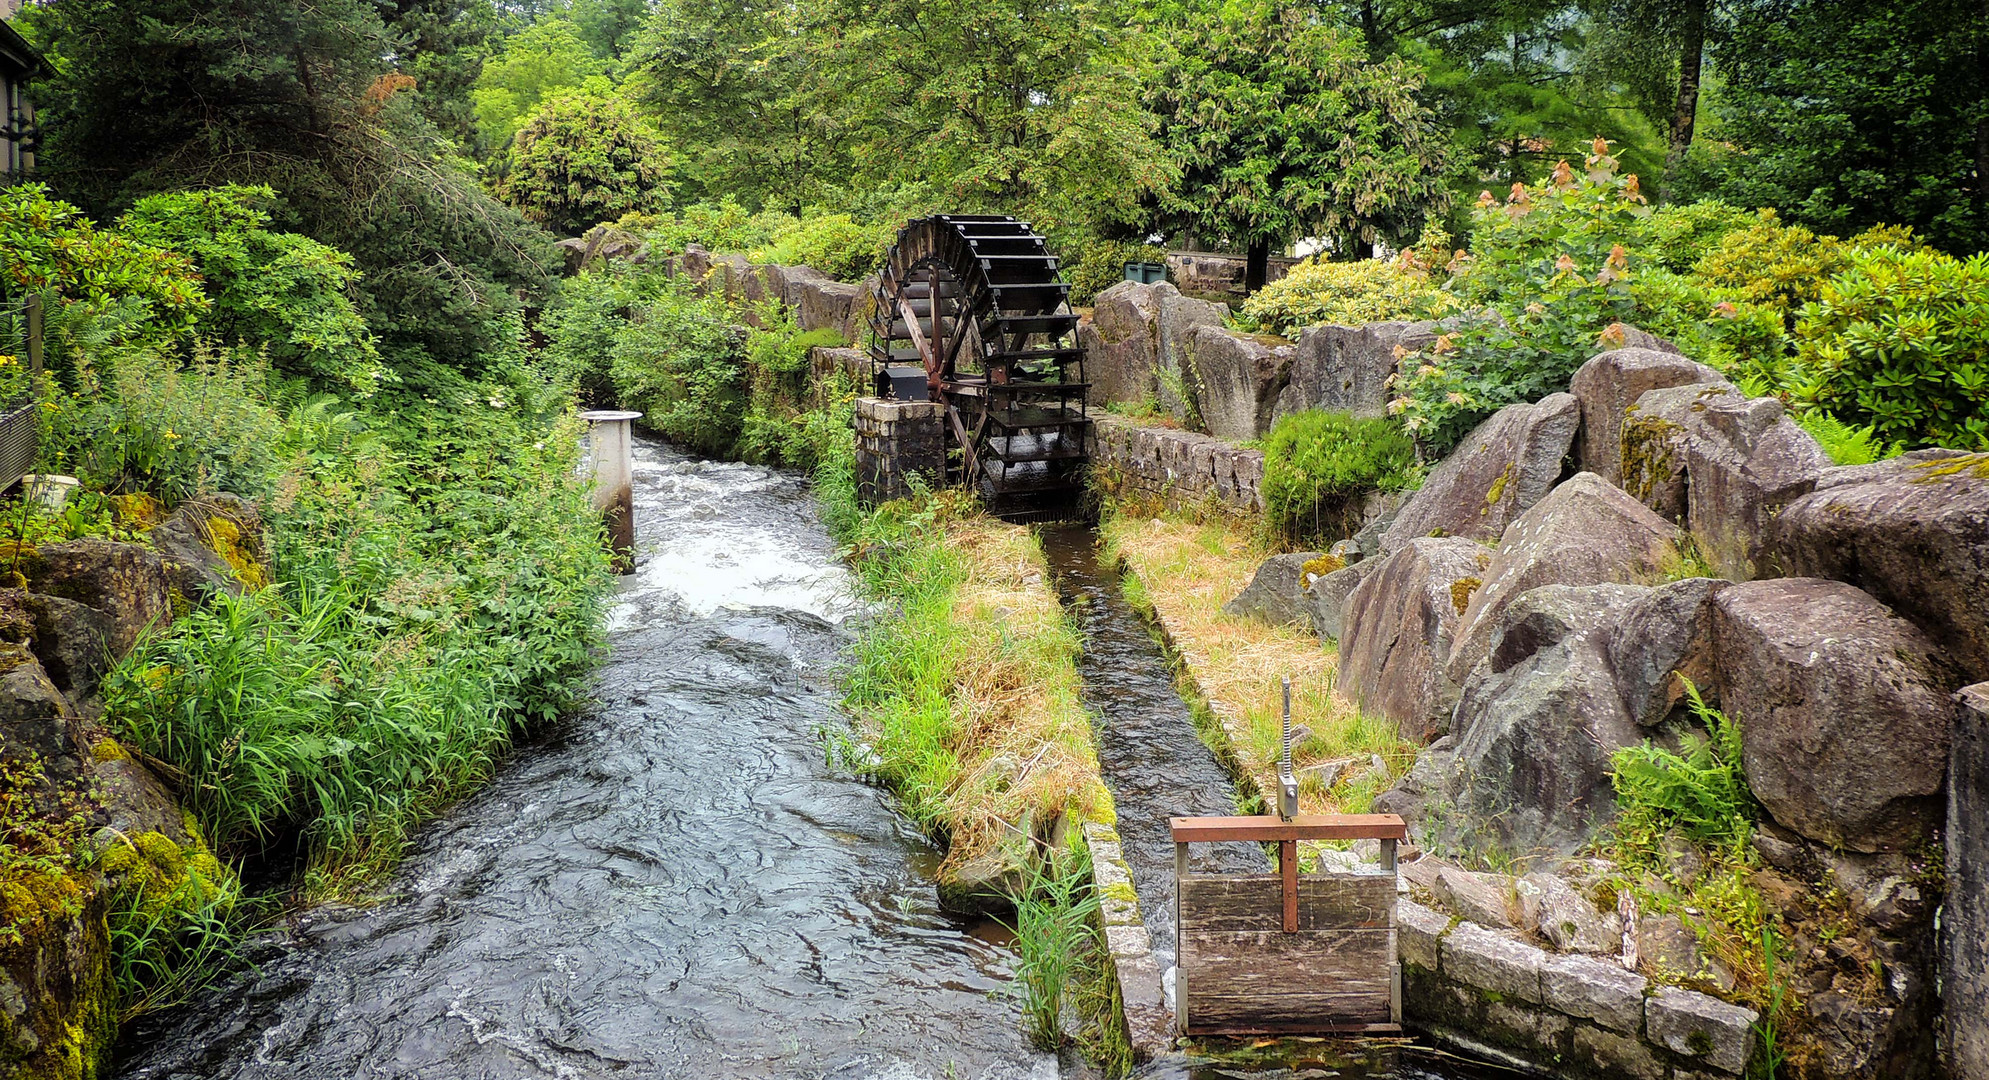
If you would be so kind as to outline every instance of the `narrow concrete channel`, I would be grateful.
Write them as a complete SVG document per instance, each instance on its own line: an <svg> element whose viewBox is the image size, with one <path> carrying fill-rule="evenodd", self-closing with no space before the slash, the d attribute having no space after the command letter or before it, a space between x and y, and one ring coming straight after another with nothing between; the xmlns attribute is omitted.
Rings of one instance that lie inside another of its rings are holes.
<svg viewBox="0 0 1989 1080"><path fill-rule="evenodd" d="M938 856L876 789L829 768L815 732L840 721L833 673L858 605L800 480L768 469L699 461L653 443L638 443L635 482L639 563L611 619L610 649L591 709L518 753L495 781L420 836L389 901L373 908L313 911L255 972L192 1006L138 1025L123 1042L120 1075L131 1078L455 1078L728 1077L1051 1080L1058 1063L1028 1046L1007 988L1010 957L997 928L965 926L939 912L928 871Z"/></svg>
<svg viewBox="0 0 1989 1080"><path fill-rule="evenodd" d="M1174 851L1168 819L1172 817L1237 814L1232 780L1196 732L1189 708L1177 691L1165 653L1122 591L1119 576L1102 558L1095 530L1084 526L1061 526L1042 531L1044 549L1059 590L1084 637L1079 665L1085 701L1098 718L1098 751L1102 775L1113 796L1119 832L1156 960L1164 972L1174 964ZM1191 870L1200 873L1265 873L1270 867L1261 847L1251 844L1201 844L1191 849Z"/></svg>
<svg viewBox="0 0 1989 1080"><path fill-rule="evenodd" d="M1191 711L1178 692L1166 652L1124 594L1120 577L1101 555L1095 530L1085 526L1058 526L1042 531L1044 549L1061 595L1084 637L1080 664L1085 701L1098 718L1097 746L1103 778L1113 794L1119 835L1154 954L1163 971L1174 965L1174 853L1168 817L1236 814L1234 785L1227 771L1196 732ZM1284 1040L1259 1047L1247 1041L1216 1060L1169 1056L1140 1070L1138 1080L1275 1080L1336 1077L1353 1080L1486 1080L1511 1074L1479 1066L1413 1041L1350 1042L1326 1040ZM1254 844L1196 844L1189 869L1197 873L1265 873L1270 869L1265 850Z"/></svg>

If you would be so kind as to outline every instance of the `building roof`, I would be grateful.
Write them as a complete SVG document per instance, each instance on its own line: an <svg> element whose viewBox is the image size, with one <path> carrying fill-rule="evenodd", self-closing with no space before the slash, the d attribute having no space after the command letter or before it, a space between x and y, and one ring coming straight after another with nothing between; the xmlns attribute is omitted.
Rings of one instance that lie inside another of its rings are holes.
<svg viewBox="0 0 1989 1080"><path fill-rule="evenodd" d="M4 68L7 73L23 80L54 75L55 70L40 53L33 49L23 37L4 21L0 21L0 68Z"/></svg>

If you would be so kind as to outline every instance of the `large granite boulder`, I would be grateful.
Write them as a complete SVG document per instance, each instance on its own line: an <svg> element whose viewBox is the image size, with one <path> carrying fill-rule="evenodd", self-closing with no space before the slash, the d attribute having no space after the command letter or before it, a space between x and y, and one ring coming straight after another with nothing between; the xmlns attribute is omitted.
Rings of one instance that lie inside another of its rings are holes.
<svg viewBox="0 0 1989 1080"><path fill-rule="evenodd" d="M1955 696L1957 708L1947 806L1946 861L1947 881L1943 950L1943 991L1948 1041L1954 1076L1972 1079L1989 1077L1989 1025L1981 1021L1989 1015L1989 681L1965 688Z"/></svg>
<svg viewBox="0 0 1989 1080"><path fill-rule="evenodd" d="M1717 694L1713 657L1713 599L1730 583L1720 579L1690 578L1657 587L1626 606L1610 627L1606 645L1608 661L1626 711L1639 725L1650 729L1679 716L1688 703L1686 681L1710 694Z"/></svg>
<svg viewBox="0 0 1989 1080"><path fill-rule="evenodd" d="M1346 604L1340 643L1340 687L1366 711L1392 719L1405 739L1425 744L1449 728L1448 702L1453 697L1445 685L1445 670L1458 617L1465 605L1459 602L1459 585L1482 574L1491 552L1471 539L1415 537L1380 562L1353 591Z"/></svg>
<svg viewBox="0 0 1989 1080"><path fill-rule="evenodd" d="M1627 410L1620 427L1620 486L1662 516L1681 525L1687 521L1686 455L1683 442L1686 433L1712 401L1739 396L1733 385L1720 380L1682 384L1645 391Z"/></svg>
<svg viewBox="0 0 1989 1080"><path fill-rule="evenodd" d="M1090 385L1086 398L1094 407L1114 403L1138 404L1158 395L1156 368L1159 347L1162 292L1173 287L1164 283L1144 284L1127 281L1113 285L1096 296L1092 312L1080 321L1079 340L1086 350L1085 375Z"/></svg>
<svg viewBox="0 0 1989 1080"><path fill-rule="evenodd" d="M1345 411L1361 417L1382 417L1391 396L1390 383L1399 363L1397 349L1414 353L1434 340L1436 324L1428 322L1381 322L1355 326L1324 325L1307 327L1300 334L1289 384L1279 393L1274 418L1310 409Z"/></svg>
<svg viewBox="0 0 1989 1080"><path fill-rule="evenodd" d="M160 556L137 545L86 538L41 547L34 556L23 559L20 568L31 591L70 600L109 615L112 625L111 649L118 656L128 651L147 627L165 625L172 617L168 576Z"/></svg>
<svg viewBox="0 0 1989 1080"><path fill-rule="evenodd" d="M1234 617L1251 619L1279 626L1307 622L1307 616L1301 606L1306 564L1321 557L1318 551L1274 555L1260 565L1248 586L1222 608L1224 613Z"/></svg>
<svg viewBox="0 0 1989 1080"><path fill-rule="evenodd" d="M1159 333L1155 361L1156 395L1159 406L1183 423L1193 423L1200 418L1196 372L1192 360L1195 338L1203 328L1222 328L1228 313L1227 305L1183 295L1171 285L1159 286Z"/></svg>
<svg viewBox="0 0 1989 1080"><path fill-rule="evenodd" d="M1722 381L1718 371L1672 352L1649 348L1620 348L1591 357L1573 376L1568 390L1581 404L1582 425L1577 456L1580 467L1615 485L1622 482L1622 427L1629 410L1647 391L1681 385Z"/></svg>
<svg viewBox="0 0 1989 1080"><path fill-rule="evenodd" d="M1688 384L1644 393L1623 429L1624 487L1658 512L1687 526L1704 556L1724 576L1742 580L1757 576L1765 530L1778 512L1810 491L1830 461L1815 439L1789 418L1778 398L1748 398L1728 384Z"/></svg>
<svg viewBox="0 0 1989 1080"><path fill-rule="evenodd" d="M827 329L839 331L849 338L859 299L866 296L864 286L834 281L824 276L802 276L796 281L791 273L789 287L795 300L797 326L804 331Z"/></svg>
<svg viewBox="0 0 1989 1080"><path fill-rule="evenodd" d="M86 774L88 763L81 735L81 719L26 646L14 643L0 643L0 761L11 763L33 758L42 762L47 780L52 783L72 781Z"/></svg>
<svg viewBox="0 0 1989 1080"><path fill-rule="evenodd" d="M1383 552L1392 552L1413 538L1441 535L1496 542L1510 522L1541 499L1561 479L1564 463L1580 424L1580 402L1570 394L1555 393L1537 403L1507 406L1476 427L1451 455L1433 469L1418 492L1402 507L1380 541Z"/></svg>
<svg viewBox="0 0 1989 1080"><path fill-rule="evenodd" d="M151 530L153 546L159 552L171 586L190 599L198 600L218 592L238 595L268 583L261 516L253 505L232 495L220 494L188 500Z"/></svg>
<svg viewBox="0 0 1989 1080"><path fill-rule="evenodd" d="M599 267L604 261L617 260L639 263L646 261L649 253L648 243L637 234L611 224L604 223L593 227L580 237L559 240L556 245L561 250L565 263L565 273L570 276Z"/></svg>
<svg viewBox="0 0 1989 1080"><path fill-rule="evenodd" d="M11 591L31 619L31 636L27 643L53 684L72 700L80 700L92 693L118 658L112 647L117 631L116 623L110 614L61 597Z"/></svg>
<svg viewBox="0 0 1989 1080"><path fill-rule="evenodd" d="M1855 585L1918 624L1947 649L1972 679L1989 680L1989 456L1928 449L1870 465L1824 469L1813 492L1788 505L1769 527L1769 556L1783 574L1832 578Z"/></svg>
<svg viewBox="0 0 1989 1080"><path fill-rule="evenodd" d="M1300 605L1313 629L1320 637L1337 640L1343 636L1345 611L1349 599L1358 586L1381 567L1385 560L1366 559L1347 565L1305 583L1300 599Z"/></svg>
<svg viewBox="0 0 1989 1080"><path fill-rule="evenodd" d="M1296 350L1290 342L1273 336L1240 334L1215 326L1198 326L1188 340L1197 406L1204 426L1211 435L1233 441L1246 441L1269 433L1279 393L1287 386Z"/></svg>
<svg viewBox="0 0 1989 1080"><path fill-rule="evenodd" d="M1678 530L1619 488L1586 471L1556 487L1509 526L1458 624L1448 665L1450 685L1459 686L1489 651L1500 611L1520 596L1543 585L1582 585L1647 582L1656 575L1661 561L1679 537Z"/></svg>
<svg viewBox="0 0 1989 1080"><path fill-rule="evenodd" d="M1957 671L1922 631L1864 592L1844 583L1810 577L1739 583L1721 590L1713 602L1714 659L1722 709L1739 721L1744 743L1744 764L1752 791L1776 822L1811 840L1863 852L1902 851L1922 843L1940 821L1953 718L1950 696L1962 682Z"/></svg>
<svg viewBox="0 0 1989 1080"><path fill-rule="evenodd" d="M1624 708L1604 653L1608 624L1649 590L1637 586L1605 584L1584 586L1551 585L1529 591L1499 612L1492 648L1465 685L1452 718L1452 734L1432 749L1396 787L1375 800L1376 811L1404 814L1429 839L1476 850L1496 849L1510 855L1569 855L1584 845L1615 813L1610 753L1639 741L1642 733Z"/></svg>

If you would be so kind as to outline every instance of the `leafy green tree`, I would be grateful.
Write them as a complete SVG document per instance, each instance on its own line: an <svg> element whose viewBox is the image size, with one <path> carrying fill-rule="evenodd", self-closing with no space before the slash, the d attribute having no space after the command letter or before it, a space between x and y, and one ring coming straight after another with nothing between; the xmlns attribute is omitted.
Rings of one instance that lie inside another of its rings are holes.
<svg viewBox="0 0 1989 1080"><path fill-rule="evenodd" d="M508 145L528 114L552 92L582 85L607 73L608 65L596 56L579 29L567 18L555 16L534 22L506 40L500 52L484 63L472 97L480 131L491 146Z"/></svg>
<svg viewBox="0 0 1989 1080"><path fill-rule="evenodd" d="M1750 0L1739 5L1716 43L1722 81L1712 107L1723 129L1722 145L1701 145L1682 166L1681 193L1714 193L1738 206L1777 206L1790 221L1845 236L1878 223L1908 224L1939 248L1959 253L1989 248L1989 11L1977 0L1917 0L1875 6L1811 0Z"/></svg>
<svg viewBox="0 0 1989 1080"><path fill-rule="evenodd" d="M1130 9L1115 0L1086 0L1052 5L1025 0L813 0L805 24L810 98L831 110L841 110L856 183L896 189L907 196L904 206L1020 212L1049 231L1105 233L1134 229L1148 216L1141 206L1168 188L1172 171L1153 136L1155 123L1141 101L1138 74L1143 37L1127 23Z"/></svg>
<svg viewBox="0 0 1989 1080"><path fill-rule="evenodd" d="M1269 250L1308 235L1330 236L1344 252L1356 244L1416 237L1429 217L1447 209L1448 148L1430 110L1420 102L1421 74L1400 57L1371 63L1357 33L1317 9L1262 0L1224 0L1171 26L1172 53L1154 84L1152 103L1164 121L1163 138L1183 169L1180 187L1166 208L1204 237L1248 246L1247 289L1262 287Z"/></svg>
<svg viewBox="0 0 1989 1080"><path fill-rule="evenodd" d="M202 331L229 341L265 346L274 362L292 373L369 395L381 376L378 348L351 295L359 276L349 255L302 235L269 230L275 194L269 187L232 186L208 191L167 193L144 197L119 221L122 229L143 242L191 256L204 279L213 308L202 320Z"/></svg>
<svg viewBox="0 0 1989 1080"><path fill-rule="evenodd" d="M660 138L651 125L618 95L572 90L548 97L527 117L515 137L511 169L502 187L507 200L529 219L563 235L576 235L599 222L616 220L626 214L657 211L667 199L668 160Z"/></svg>
<svg viewBox="0 0 1989 1080"><path fill-rule="evenodd" d="M379 12L393 43L396 68L414 78L421 112L436 127L462 147L480 151L475 110L471 96L494 38L502 28L503 20L492 0L380 0Z"/></svg>
<svg viewBox="0 0 1989 1080"><path fill-rule="evenodd" d="M197 0L66 0L30 9L21 25L57 60L61 75L37 87L49 136L39 163L52 188L98 213L159 191L265 183L282 196L282 216L275 224L354 255L360 305L387 361L411 387L442 386L462 373L476 373L514 342L519 299L543 291L558 264L550 237L488 194L445 137L423 116L411 76L387 68L395 42L368 0L323 0L306 6L275 0L236 0L222 7Z"/></svg>
<svg viewBox="0 0 1989 1080"><path fill-rule="evenodd" d="M663 0L636 36L628 54L630 94L640 101L687 164L686 186L694 197L736 198L755 206L776 206L797 214L811 201L821 201L825 181L842 173L844 103L817 99L803 93L813 78L797 10L787 5L744 4L729 0Z"/></svg>

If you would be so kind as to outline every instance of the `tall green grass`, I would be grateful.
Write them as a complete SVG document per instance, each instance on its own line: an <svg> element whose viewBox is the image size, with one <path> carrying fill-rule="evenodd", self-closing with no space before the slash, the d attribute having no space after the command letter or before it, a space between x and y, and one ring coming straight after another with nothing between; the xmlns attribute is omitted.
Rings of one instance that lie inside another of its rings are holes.
<svg viewBox="0 0 1989 1080"><path fill-rule="evenodd" d="M485 387L469 408L402 402L392 415L349 413L319 401L290 418L266 511L277 583L249 596L216 598L131 652L105 683L106 716L119 737L164 765L218 852L243 856L302 835L308 896L363 892L393 866L412 827L488 776L518 730L570 708L591 659L608 578L599 522L575 476L576 425L505 399L505 388Z"/></svg>
<svg viewBox="0 0 1989 1080"><path fill-rule="evenodd" d="M1099 901L1092 887L1092 873L1087 854L1082 851L1058 854L1035 868L1030 888L1017 901L1015 922L1018 979L1027 1026L1032 1041L1040 1048L1054 1051L1063 1041L1062 1019L1067 995L1076 990L1092 954L1097 951Z"/></svg>

